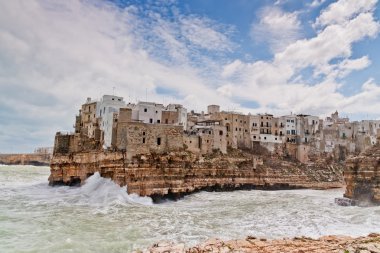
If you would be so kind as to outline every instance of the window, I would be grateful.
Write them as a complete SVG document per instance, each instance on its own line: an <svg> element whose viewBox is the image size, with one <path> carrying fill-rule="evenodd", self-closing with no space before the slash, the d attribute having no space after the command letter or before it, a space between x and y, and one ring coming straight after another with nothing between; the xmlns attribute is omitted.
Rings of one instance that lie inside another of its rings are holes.
<svg viewBox="0 0 380 253"><path fill-rule="evenodd" d="M207 140L207 143L209 143L209 140Z"/></svg>
<svg viewBox="0 0 380 253"><path fill-rule="evenodd" d="M141 134L143 134L144 137L146 135L145 131Z"/></svg>
<svg viewBox="0 0 380 253"><path fill-rule="evenodd" d="M144 112L147 112L147 108L144 108Z"/></svg>
<svg viewBox="0 0 380 253"><path fill-rule="evenodd" d="M151 117L149 121L151 123L153 123L153 119Z"/></svg>
<svg viewBox="0 0 380 253"><path fill-rule="evenodd" d="M287 130L287 134L290 134L290 130Z"/></svg>
<svg viewBox="0 0 380 253"><path fill-rule="evenodd" d="M157 145L161 145L161 138L159 136L157 139Z"/></svg>
<svg viewBox="0 0 380 253"><path fill-rule="evenodd" d="M219 135L223 135L223 131L219 131Z"/></svg>
<svg viewBox="0 0 380 253"><path fill-rule="evenodd" d="M156 111L156 115L158 112L159 111Z"/></svg>
<svg viewBox="0 0 380 253"><path fill-rule="evenodd" d="M236 131L238 131L238 128L236 128Z"/></svg>
<svg viewBox="0 0 380 253"><path fill-rule="evenodd" d="M111 99L114 101L114 98Z"/></svg>
<svg viewBox="0 0 380 253"><path fill-rule="evenodd" d="M210 130L209 132L210 136L212 132Z"/></svg>
<svg viewBox="0 0 380 253"><path fill-rule="evenodd" d="M145 138L143 138L142 141L142 143L145 143Z"/></svg>
<svg viewBox="0 0 380 253"><path fill-rule="evenodd" d="M264 137L264 140L266 140L266 137Z"/></svg>
<svg viewBox="0 0 380 253"><path fill-rule="evenodd" d="M252 138L256 139L256 136L255 136Z"/></svg>
<svg viewBox="0 0 380 253"><path fill-rule="evenodd" d="M121 99L118 99L118 101L121 101Z"/></svg>
<svg viewBox="0 0 380 253"><path fill-rule="evenodd" d="M294 135L296 134L296 131L295 130L291 130L291 134Z"/></svg>
<svg viewBox="0 0 380 253"><path fill-rule="evenodd" d="M227 118L224 119L227 121Z"/></svg>
<svg viewBox="0 0 380 253"><path fill-rule="evenodd" d="M277 140L277 138L274 139Z"/></svg>
<svg viewBox="0 0 380 253"><path fill-rule="evenodd" d="M160 123L160 120L157 120L157 123Z"/></svg>

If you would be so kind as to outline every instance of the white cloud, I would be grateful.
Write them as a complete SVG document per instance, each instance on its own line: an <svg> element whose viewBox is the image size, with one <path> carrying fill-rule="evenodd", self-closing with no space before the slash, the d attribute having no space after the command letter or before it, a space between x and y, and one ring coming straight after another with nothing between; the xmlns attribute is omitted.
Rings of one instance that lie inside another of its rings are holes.
<svg viewBox="0 0 380 253"><path fill-rule="evenodd" d="M271 48L273 52L278 52L284 49L288 45L296 40L300 37L301 24L298 18L297 13L293 12L294 13L285 12L277 7L267 7L259 12L259 21L252 24L251 29L251 36L254 41L263 42L269 42Z"/></svg>
<svg viewBox="0 0 380 253"><path fill-rule="evenodd" d="M190 109L204 110L207 104L212 103L246 112L270 112L277 114L300 112L322 115L337 109L350 113L370 113L379 116L380 87L373 79L363 84L361 91L352 96L344 96L338 91L344 84L339 80L353 71L364 69L371 64L370 56L352 56L352 45L361 40L375 37L379 32L379 24L374 18L372 5L361 5L342 18L333 19L327 14L337 8L330 5L317 20L321 28L313 38L299 39L300 24L296 13L287 13L275 8L265 10L273 16L262 16L255 31L267 39L275 51L273 60L244 61L240 59L225 59L223 55L233 51L237 45L230 38L235 29L199 16L187 16L175 10L169 20L155 10L147 10L142 14L140 8L135 6L121 9L101 1L95 2L70 0L53 3L41 0L23 1L0 1L0 129L0 151L9 150L33 150L33 145L52 145L54 132L60 130L71 130L74 116L86 96L97 98L104 94L111 93L114 85L117 93L134 102L139 99L145 99L145 89L148 89L148 99L161 102L163 97L155 93L155 89L160 86L174 92L165 96L165 101L182 103ZM239 106L239 99L258 102L260 108L254 111ZM315 80L310 81L302 76L305 69L315 74ZM158 6L160 11L168 11L165 6ZM260 27L269 27L268 31L260 31ZM277 44L275 38L285 42ZM343 0L334 3L340 5Z"/></svg>
<svg viewBox="0 0 380 253"><path fill-rule="evenodd" d="M361 13L373 11L376 5L377 0L340 0L336 2L329 5L321 14L318 18L316 24L320 26L324 26L334 24L339 24L348 20L358 14Z"/></svg>
<svg viewBox="0 0 380 253"><path fill-rule="evenodd" d="M231 31L229 29L216 24L212 21L206 18L203 18L191 16L189 17L184 17L180 18L181 31L184 37L191 43L198 47L213 51L231 51L234 47L233 43L230 41L228 36Z"/></svg>
<svg viewBox="0 0 380 253"><path fill-rule="evenodd" d="M165 101L183 103L189 107L195 104L205 106L209 103L222 103L226 99L216 94L211 82L205 80L199 73L199 69L192 67L193 63L190 57L194 56L192 45L199 47L212 47L204 41L186 42L175 36L180 30L180 24L170 22L158 16L150 25L150 30L140 24L145 23L136 13L136 9L120 9L104 2L96 2L69 0L55 4L48 2L31 0L26 2L20 1L6 1L0 3L0 103L1 129L11 136L20 136L20 143L27 133L39 138L29 145L52 145L55 130L71 130L75 114L86 97L98 98L102 95L111 93L114 85L117 93L134 102L138 99L145 99L145 89L148 88L148 99L162 102L162 96L156 94L155 88L159 85L175 90L178 95L165 95ZM10 149L13 143L8 137L0 136L1 149ZM219 39L229 45L228 39L215 32L212 39L215 44ZM205 23L201 26L210 33L214 30ZM148 32L155 33L156 38L148 37ZM23 149L33 150L30 146ZM186 25L192 25L189 19ZM23 16L18 12L23 9ZM18 97L14 94L25 94ZM196 20L197 26L202 25ZM20 150L24 147L14 147ZM187 100L190 96L195 99Z"/></svg>
<svg viewBox="0 0 380 253"><path fill-rule="evenodd" d="M359 112L366 113L370 104L358 102L359 98L364 99L368 96L368 100L377 105L376 99L380 101L380 95L376 92L379 86L364 84L362 91L355 95L346 97L339 92L343 85L339 80L355 70L360 70L369 66L371 62L368 56L351 59L353 44L366 38L374 38L379 32L379 23L374 19L373 12L368 8L362 10L359 6L359 10L355 11L356 15L347 16L345 22L329 24L316 34L316 36L308 39L300 39L290 44L280 52L276 53L272 61L261 61L239 64L239 68L232 68L233 64L225 66L225 71L229 69L237 69L235 74L242 77L233 87L228 89L231 97L238 97L255 100L261 105L260 109L269 108L275 113L287 113L291 111L299 113L305 113L324 114L337 108L346 112L355 113ZM303 70L313 71L315 79L305 83L302 77ZM358 106L352 109L350 101ZM367 91L367 87L371 87L372 95ZM232 85L226 84L226 89ZM223 85L219 90L224 90ZM370 111L376 115L375 111Z"/></svg>
<svg viewBox="0 0 380 253"><path fill-rule="evenodd" d="M317 7L321 5L325 2L327 1L325 0L313 0L313 2L309 5L312 7Z"/></svg>

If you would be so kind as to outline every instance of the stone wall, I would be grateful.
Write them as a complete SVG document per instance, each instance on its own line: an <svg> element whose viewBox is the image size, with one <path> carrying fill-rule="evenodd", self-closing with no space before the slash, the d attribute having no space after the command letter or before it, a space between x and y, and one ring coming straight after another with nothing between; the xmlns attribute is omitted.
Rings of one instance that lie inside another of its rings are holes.
<svg viewBox="0 0 380 253"><path fill-rule="evenodd" d="M183 128L182 126L178 126L161 124L148 124L140 122L118 122L116 138L116 148L119 150L126 150L127 154L129 158L137 154L162 153L180 150L184 148L182 136Z"/></svg>

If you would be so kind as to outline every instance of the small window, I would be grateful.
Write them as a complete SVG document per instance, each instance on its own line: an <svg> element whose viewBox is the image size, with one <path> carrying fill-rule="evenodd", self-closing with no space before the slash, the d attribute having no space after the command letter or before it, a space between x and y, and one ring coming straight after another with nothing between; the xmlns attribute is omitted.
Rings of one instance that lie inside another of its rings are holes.
<svg viewBox="0 0 380 253"><path fill-rule="evenodd" d="M223 135L223 131L219 131L219 135Z"/></svg>
<svg viewBox="0 0 380 253"><path fill-rule="evenodd" d="M254 139L256 139L256 136L254 136Z"/></svg>
<svg viewBox="0 0 380 253"><path fill-rule="evenodd" d="M210 136L211 135L211 131L209 131Z"/></svg>
<svg viewBox="0 0 380 253"><path fill-rule="evenodd" d="M264 137L264 140L266 140L266 137Z"/></svg>
<svg viewBox="0 0 380 253"><path fill-rule="evenodd" d="M189 142L192 143L192 141Z"/></svg>
<svg viewBox="0 0 380 253"><path fill-rule="evenodd" d="M121 99L118 99L118 101L121 101Z"/></svg>
<svg viewBox="0 0 380 253"><path fill-rule="evenodd" d="M161 145L161 138L159 138L161 137L157 138L157 145Z"/></svg>
<svg viewBox="0 0 380 253"><path fill-rule="evenodd" d="M144 108L144 112L147 112L147 108Z"/></svg>
<svg viewBox="0 0 380 253"><path fill-rule="evenodd" d="M146 135L145 131L141 134L143 134L144 137Z"/></svg>
<svg viewBox="0 0 380 253"><path fill-rule="evenodd" d="M114 98L111 99L114 101Z"/></svg>
<svg viewBox="0 0 380 253"><path fill-rule="evenodd" d="M209 140L207 140L207 143L209 143Z"/></svg>
<svg viewBox="0 0 380 253"><path fill-rule="evenodd" d="M145 143L145 138L143 138L142 143Z"/></svg>
<svg viewBox="0 0 380 253"><path fill-rule="evenodd" d="M157 123L160 123L160 120L157 120Z"/></svg>
<svg viewBox="0 0 380 253"><path fill-rule="evenodd" d="M159 111L156 111L156 115L158 112Z"/></svg>
<svg viewBox="0 0 380 253"><path fill-rule="evenodd" d="M153 119L151 117L149 121L151 123L153 123Z"/></svg>
<svg viewBox="0 0 380 253"><path fill-rule="evenodd" d="M277 138L274 139L277 140Z"/></svg>
<svg viewBox="0 0 380 253"><path fill-rule="evenodd" d="M168 119L165 119L165 124L168 124Z"/></svg>
<svg viewBox="0 0 380 253"><path fill-rule="evenodd" d="M238 131L238 128L236 128L236 131Z"/></svg>

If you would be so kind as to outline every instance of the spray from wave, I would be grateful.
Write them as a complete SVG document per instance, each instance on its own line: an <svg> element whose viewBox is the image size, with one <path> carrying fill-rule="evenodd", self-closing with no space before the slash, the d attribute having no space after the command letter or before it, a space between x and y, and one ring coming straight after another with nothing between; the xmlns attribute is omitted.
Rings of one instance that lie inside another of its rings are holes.
<svg viewBox="0 0 380 253"><path fill-rule="evenodd" d="M135 194L127 194L127 187L121 187L115 183L110 179L101 177L97 171L95 174L88 178L83 186L79 188L79 202L97 206L119 205L130 204L135 204L150 205L153 203L151 198L147 197L141 197Z"/></svg>
<svg viewBox="0 0 380 253"><path fill-rule="evenodd" d="M108 178L104 178L100 176L99 172L97 172L87 179L82 187L78 188L77 196L72 200L79 204L87 204L92 206L103 207L119 205L134 204L148 205L152 205L153 203L152 199L148 197L141 197L135 194L127 194L127 187L121 187L114 182Z"/></svg>

